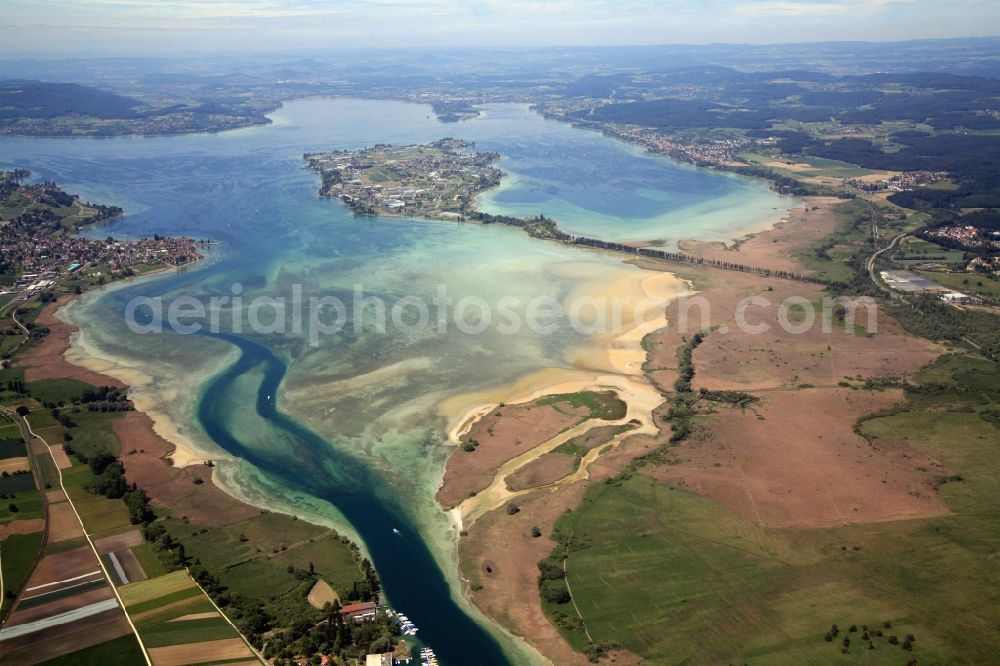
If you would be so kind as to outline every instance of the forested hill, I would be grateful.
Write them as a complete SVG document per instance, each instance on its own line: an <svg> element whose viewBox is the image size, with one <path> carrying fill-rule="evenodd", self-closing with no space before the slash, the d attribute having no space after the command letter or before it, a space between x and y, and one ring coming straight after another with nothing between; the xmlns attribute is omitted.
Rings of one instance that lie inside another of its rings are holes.
<svg viewBox="0 0 1000 666"><path fill-rule="evenodd" d="M2 80L0 84L0 120L11 120L19 118L33 118L46 119L69 115L79 115L110 119L126 119L136 117L140 103L136 99L73 83L59 83L25 80Z"/></svg>
<svg viewBox="0 0 1000 666"><path fill-rule="evenodd" d="M1000 79L933 73L913 73L834 77L821 73L785 71L747 73L725 68L714 67L650 73L645 79L605 81L594 89L614 88L618 102L576 112L581 119L640 125L665 129L717 127L762 130L783 122L813 123L835 121L847 124L894 122L925 123L935 130L1000 130Z"/></svg>
<svg viewBox="0 0 1000 666"><path fill-rule="evenodd" d="M711 130L735 131L749 138L776 140L781 153L831 159L873 170L948 172L953 182L951 187L921 187L893 194L890 200L905 207L925 210L1000 207L1000 79L944 73L891 73L843 76L795 71L745 72L719 67L656 72L643 79L631 75L615 80L615 101L581 99L571 117L584 122L604 122L653 128L669 133Z"/></svg>
<svg viewBox="0 0 1000 666"><path fill-rule="evenodd" d="M124 95L81 84L49 82L34 80L8 79L0 81L0 134L32 136L104 136L150 134L174 134L192 132L213 132L270 122L264 114L277 105L271 98L261 101L249 96L216 91L210 86L194 86L194 89L157 91L127 88L129 94Z"/></svg>

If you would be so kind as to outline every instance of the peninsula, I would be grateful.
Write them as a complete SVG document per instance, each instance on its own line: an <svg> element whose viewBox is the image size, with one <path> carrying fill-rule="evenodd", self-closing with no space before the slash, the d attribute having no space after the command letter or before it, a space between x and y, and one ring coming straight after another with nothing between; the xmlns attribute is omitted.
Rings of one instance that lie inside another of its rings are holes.
<svg viewBox="0 0 1000 666"><path fill-rule="evenodd" d="M89 203L65 192L52 182L29 184L24 182L31 174L26 170L0 172L0 241L3 251L0 261L0 297L5 305L13 300L28 300L44 291L59 287L80 292L88 287L102 285L111 280L128 277L172 266L179 266L201 258L196 240L182 237L171 238L158 236L136 240L95 239L76 236L77 232L90 225L120 216L123 211L118 207Z"/></svg>

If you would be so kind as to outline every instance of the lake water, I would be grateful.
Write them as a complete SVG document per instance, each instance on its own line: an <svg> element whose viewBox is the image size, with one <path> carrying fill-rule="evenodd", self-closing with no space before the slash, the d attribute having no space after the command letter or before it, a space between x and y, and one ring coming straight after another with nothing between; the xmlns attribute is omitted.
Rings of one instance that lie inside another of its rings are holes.
<svg viewBox="0 0 1000 666"><path fill-rule="evenodd" d="M291 102L274 115L274 125L213 135L95 140L5 138L0 141L0 166L26 168L86 198L124 206L127 216L91 232L100 236L188 235L220 242L200 266L88 294L67 313L82 329L79 345L138 377L136 393L182 435L219 459L218 481L237 496L340 528L361 542L375 564L390 602L420 626L420 638L436 650L443 664L532 663L533 652L486 621L459 593L451 520L433 501L447 455L444 398L508 385L542 368L570 368L567 352L584 338L566 326L551 334L522 328L510 334L492 326L474 336L450 328L413 333L349 326L312 344L306 332L239 333L225 315L218 335L139 335L125 326L124 311L135 297L255 297L334 296L349 304L358 288L391 304L408 295L430 300L444 288L452 298L477 297L492 305L505 296L523 303L541 294L559 302L584 284L605 284L637 271L611 255L539 241L511 228L396 219L356 219L338 202L317 197L318 178L303 169L303 152L361 147L377 143L418 143L455 135L503 155L503 168L511 174L501 188L480 198L484 209L511 214L547 214L569 232L611 239L728 239L779 215L788 204L759 183L709 173L648 156L609 138L543 119L519 105L491 106L481 119L443 126L425 106L396 102L326 99Z"/></svg>

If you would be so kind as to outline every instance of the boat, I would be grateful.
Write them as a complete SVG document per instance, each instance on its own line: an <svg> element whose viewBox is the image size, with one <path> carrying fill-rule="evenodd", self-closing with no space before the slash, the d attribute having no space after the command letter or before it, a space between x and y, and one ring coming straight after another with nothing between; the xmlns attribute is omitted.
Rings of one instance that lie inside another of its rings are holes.
<svg viewBox="0 0 1000 666"><path fill-rule="evenodd" d="M415 636L418 630L415 624L408 619L403 613L396 613L395 618L397 623L400 628L402 634L408 636Z"/></svg>

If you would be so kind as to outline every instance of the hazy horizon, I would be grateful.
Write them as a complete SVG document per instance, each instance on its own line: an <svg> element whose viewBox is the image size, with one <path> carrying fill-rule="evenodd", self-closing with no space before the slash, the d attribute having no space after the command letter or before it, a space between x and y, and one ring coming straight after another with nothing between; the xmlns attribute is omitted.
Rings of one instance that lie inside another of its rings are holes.
<svg viewBox="0 0 1000 666"><path fill-rule="evenodd" d="M779 45L830 42L893 42L930 39L991 37L1000 35L1000 5L992 0L957 0L948 4L921 0L680 0L668 4L647 0L506 0L353 0L326 2L319 0L173 0L158 2L151 0L13 0L6 3L4 18L9 38L0 47L2 55L179 55L212 52L256 52L375 48L453 48L712 45L716 44Z"/></svg>

